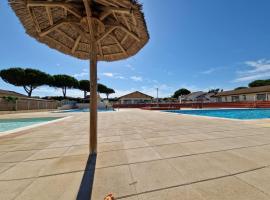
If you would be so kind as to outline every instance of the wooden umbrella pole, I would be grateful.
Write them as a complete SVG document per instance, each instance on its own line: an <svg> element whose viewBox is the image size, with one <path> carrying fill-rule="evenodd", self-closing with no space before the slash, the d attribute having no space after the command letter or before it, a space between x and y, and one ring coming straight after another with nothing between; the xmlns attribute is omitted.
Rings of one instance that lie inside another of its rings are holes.
<svg viewBox="0 0 270 200"><path fill-rule="evenodd" d="M89 145L90 150L90 154L94 154L97 153L97 61L96 54L93 52L94 55L91 56L90 65L90 147ZM97 43L93 42L93 46Z"/></svg>
<svg viewBox="0 0 270 200"><path fill-rule="evenodd" d="M97 152L97 51L97 43L94 35L95 32L93 19L91 10L91 6L92 0L88 1L89 0L83 0L87 16L89 31L90 39L89 37L90 43L90 50L89 54L90 60L90 122L89 151L90 154L96 154Z"/></svg>

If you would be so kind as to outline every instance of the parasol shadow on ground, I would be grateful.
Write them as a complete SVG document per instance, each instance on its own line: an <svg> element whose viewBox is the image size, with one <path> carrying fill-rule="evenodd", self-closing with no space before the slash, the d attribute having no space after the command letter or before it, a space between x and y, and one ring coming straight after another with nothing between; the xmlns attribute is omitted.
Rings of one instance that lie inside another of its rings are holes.
<svg viewBox="0 0 270 200"><path fill-rule="evenodd" d="M91 200L93 184L94 180L95 168L96 164L96 160L97 156L94 154L90 154L92 155L89 155L88 159L84 173L80 186L77 196L76 200Z"/></svg>

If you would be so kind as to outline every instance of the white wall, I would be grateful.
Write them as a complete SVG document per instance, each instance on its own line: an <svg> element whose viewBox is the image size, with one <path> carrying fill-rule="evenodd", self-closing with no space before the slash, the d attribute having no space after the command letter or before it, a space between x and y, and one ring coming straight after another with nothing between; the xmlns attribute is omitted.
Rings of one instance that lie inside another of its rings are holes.
<svg viewBox="0 0 270 200"><path fill-rule="evenodd" d="M135 104L140 102L137 101L146 101L147 103L150 102L148 103L152 102L152 100L148 98L122 98L121 100L120 98L120 103L123 104L128 104L126 103L131 104Z"/></svg>
<svg viewBox="0 0 270 200"><path fill-rule="evenodd" d="M256 93L252 94L246 94L245 97L246 95L246 100L244 100L244 99L243 95L232 95L235 96L239 96L239 100L242 101L256 101L257 100L256 96L257 98L257 94L265 94L263 93ZM228 96L226 97L222 97L222 102L232 102L232 96ZM268 93L268 101L270 101L270 93Z"/></svg>

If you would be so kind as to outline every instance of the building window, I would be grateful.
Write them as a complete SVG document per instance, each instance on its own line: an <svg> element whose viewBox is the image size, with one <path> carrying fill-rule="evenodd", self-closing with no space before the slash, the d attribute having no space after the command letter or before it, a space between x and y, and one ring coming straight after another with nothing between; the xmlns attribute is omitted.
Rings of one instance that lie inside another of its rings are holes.
<svg viewBox="0 0 270 200"><path fill-rule="evenodd" d="M239 96L232 96L232 102L239 102Z"/></svg>
<svg viewBox="0 0 270 200"><path fill-rule="evenodd" d="M123 104L132 104L132 100L123 100Z"/></svg>
<svg viewBox="0 0 270 200"><path fill-rule="evenodd" d="M246 95L243 95L243 101L246 101L247 100Z"/></svg>
<svg viewBox="0 0 270 200"><path fill-rule="evenodd" d="M228 102L228 100L226 96L225 98L225 102Z"/></svg>
<svg viewBox="0 0 270 200"><path fill-rule="evenodd" d="M222 97L217 97L217 102L222 102Z"/></svg>
<svg viewBox="0 0 270 200"><path fill-rule="evenodd" d="M256 97L257 100L260 101L266 101L267 99L266 94L257 94Z"/></svg>

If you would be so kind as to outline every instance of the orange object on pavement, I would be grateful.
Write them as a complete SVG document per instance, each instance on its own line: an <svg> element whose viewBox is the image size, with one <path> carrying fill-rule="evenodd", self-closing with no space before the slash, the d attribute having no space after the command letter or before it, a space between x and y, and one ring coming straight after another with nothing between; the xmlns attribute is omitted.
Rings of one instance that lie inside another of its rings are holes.
<svg viewBox="0 0 270 200"><path fill-rule="evenodd" d="M104 199L105 200L115 200L115 199L111 193L107 195Z"/></svg>

